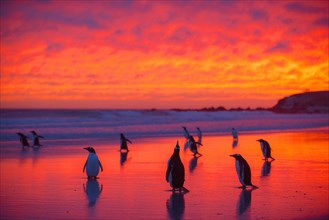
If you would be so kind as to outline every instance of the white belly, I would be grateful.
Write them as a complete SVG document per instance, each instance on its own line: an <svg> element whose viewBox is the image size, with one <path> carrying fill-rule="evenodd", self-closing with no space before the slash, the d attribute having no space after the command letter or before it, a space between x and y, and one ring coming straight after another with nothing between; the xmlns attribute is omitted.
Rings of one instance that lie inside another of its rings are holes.
<svg viewBox="0 0 329 220"><path fill-rule="evenodd" d="M99 161L97 155L93 154L89 154L88 159L88 161L86 167L86 174L89 176L97 176L99 172Z"/></svg>
<svg viewBox="0 0 329 220"><path fill-rule="evenodd" d="M239 180L242 185L245 185L244 180L244 168L242 164L242 167L240 167L239 162L240 161L236 160L236 169Z"/></svg>
<svg viewBox="0 0 329 220"><path fill-rule="evenodd" d="M264 143L263 145L262 141L260 144L262 153L265 158L266 156L266 148Z"/></svg>

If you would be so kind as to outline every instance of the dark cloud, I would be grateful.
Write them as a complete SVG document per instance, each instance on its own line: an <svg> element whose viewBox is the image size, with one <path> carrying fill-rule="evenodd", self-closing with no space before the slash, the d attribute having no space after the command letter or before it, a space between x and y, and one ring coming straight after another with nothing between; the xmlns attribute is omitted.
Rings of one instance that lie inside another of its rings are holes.
<svg viewBox="0 0 329 220"><path fill-rule="evenodd" d="M45 52L47 53L47 54L61 51L64 47L63 44L59 43L52 43L50 44L49 44Z"/></svg>
<svg viewBox="0 0 329 220"><path fill-rule="evenodd" d="M286 52L290 50L290 46L288 42L284 41L280 41L278 42L272 47L269 48L264 52L269 53L284 52Z"/></svg>
<svg viewBox="0 0 329 220"><path fill-rule="evenodd" d="M314 21L313 24L316 25L320 26L329 27L329 18L327 17L322 17L324 18L319 18Z"/></svg>
<svg viewBox="0 0 329 220"><path fill-rule="evenodd" d="M183 27L179 27L181 28L176 29L174 33L171 36L169 40L173 42L180 42L185 41L191 37L193 36L193 32L188 29L189 28Z"/></svg>
<svg viewBox="0 0 329 220"><path fill-rule="evenodd" d="M322 12L327 9L318 7L312 6L310 6L304 5L298 2L291 2L286 4L285 8L289 11L300 13L317 13Z"/></svg>
<svg viewBox="0 0 329 220"><path fill-rule="evenodd" d="M251 18L252 19L256 21L267 21L269 18L269 16L267 12L263 10L255 9L257 10L251 10L249 14Z"/></svg>

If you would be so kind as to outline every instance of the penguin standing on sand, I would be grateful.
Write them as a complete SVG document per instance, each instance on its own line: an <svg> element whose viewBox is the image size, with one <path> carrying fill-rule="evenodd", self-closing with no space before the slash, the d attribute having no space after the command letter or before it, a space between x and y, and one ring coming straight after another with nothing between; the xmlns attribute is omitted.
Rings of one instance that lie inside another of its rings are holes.
<svg viewBox="0 0 329 220"><path fill-rule="evenodd" d="M127 143L128 141L131 145L133 143L128 139L125 137L123 133L120 133L120 143L121 141L120 147L120 151L125 150L128 152L128 150L129 152Z"/></svg>
<svg viewBox="0 0 329 220"><path fill-rule="evenodd" d="M264 157L265 161L268 161L268 158L272 158L270 159L275 160L271 155L271 148L268 142L262 139L256 140L261 143L260 144L260 145L262 153Z"/></svg>
<svg viewBox="0 0 329 220"><path fill-rule="evenodd" d="M180 158L179 152L180 150L180 148L177 140L177 143L174 149L174 152L170 158L168 162L168 164L166 174L166 181L169 182L172 189L174 192L177 188L180 191L185 190L183 191L187 192L189 191L182 185L184 185L185 177L185 171L184 166Z"/></svg>
<svg viewBox="0 0 329 220"><path fill-rule="evenodd" d="M39 138L45 138L43 136L39 135L34 131L31 131L31 132L33 135L33 148L35 146L39 147L43 145L40 144Z"/></svg>
<svg viewBox="0 0 329 220"><path fill-rule="evenodd" d="M88 177L88 178L92 178L96 179L97 176L99 172L99 167L103 173L103 168L101 163L97 156L95 151L94 148L90 147L86 147L88 148L83 148L89 152L89 153L88 157L85 163L83 169L83 173L86 169L86 173Z"/></svg>
<svg viewBox="0 0 329 220"><path fill-rule="evenodd" d="M202 133L199 127L196 127L197 131L198 141L196 142L202 143ZM199 143L198 146L200 146Z"/></svg>
<svg viewBox="0 0 329 220"><path fill-rule="evenodd" d="M184 133L183 133L185 138L188 139L190 135L189 132L185 126L181 127L184 129Z"/></svg>
<svg viewBox="0 0 329 220"><path fill-rule="evenodd" d="M19 132L17 133L16 134L20 136L20 141L22 145L23 149L25 147L30 147L30 146L27 139L29 138L25 135Z"/></svg>
<svg viewBox="0 0 329 220"><path fill-rule="evenodd" d="M251 181L251 172L250 167L246 160L239 154L232 154L234 155L229 155L236 159L236 171L238 175L239 180L242 185L242 188L246 188L246 186L251 186L255 188L259 188L258 187L252 184Z"/></svg>
<svg viewBox="0 0 329 220"><path fill-rule="evenodd" d="M197 154L201 156L203 155L199 153L197 149L197 144L203 146L201 143L195 141L194 137L191 135L189 137L189 141L188 141L189 143L190 151L194 153L193 157L194 156L198 155Z"/></svg>

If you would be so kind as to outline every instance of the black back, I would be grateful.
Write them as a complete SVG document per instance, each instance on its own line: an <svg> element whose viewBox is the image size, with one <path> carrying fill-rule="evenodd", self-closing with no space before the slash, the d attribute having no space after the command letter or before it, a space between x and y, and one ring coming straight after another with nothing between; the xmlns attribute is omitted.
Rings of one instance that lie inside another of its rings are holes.
<svg viewBox="0 0 329 220"><path fill-rule="evenodd" d="M180 158L179 153L179 149L175 148L173 155L171 157L168 162L168 165L166 173L166 181L169 182L169 176L171 172L172 178L172 187L175 188L182 188L185 180L185 171L184 166Z"/></svg>

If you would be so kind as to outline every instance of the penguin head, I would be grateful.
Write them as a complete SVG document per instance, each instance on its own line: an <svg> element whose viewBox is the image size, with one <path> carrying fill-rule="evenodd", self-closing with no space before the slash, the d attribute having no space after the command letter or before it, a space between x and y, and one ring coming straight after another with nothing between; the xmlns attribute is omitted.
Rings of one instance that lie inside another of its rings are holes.
<svg viewBox="0 0 329 220"><path fill-rule="evenodd" d="M16 134L22 137L25 136L25 135L19 132L16 133Z"/></svg>
<svg viewBox="0 0 329 220"><path fill-rule="evenodd" d="M96 153L94 149L95 148L89 147L85 147L87 148L83 148L88 151L90 152L88 153L94 153L95 154Z"/></svg>
<svg viewBox="0 0 329 220"><path fill-rule="evenodd" d="M236 159L243 157L239 154L232 154L234 155L230 155L230 156L235 158Z"/></svg>
<svg viewBox="0 0 329 220"><path fill-rule="evenodd" d="M261 139L260 139L255 141L262 142L265 140Z"/></svg>
<svg viewBox="0 0 329 220"><path fill-rule="evenodd" d="M30 131L33 135L37 135L37 133L33 130L31 131Z"/></svg>
<svg viewBox="0 0 329 220"><path fill-rule="evenodd" d="M180 151L180 147L178 142L178 140L174 149L174 151L178 151L179 152Z"/></svg>

